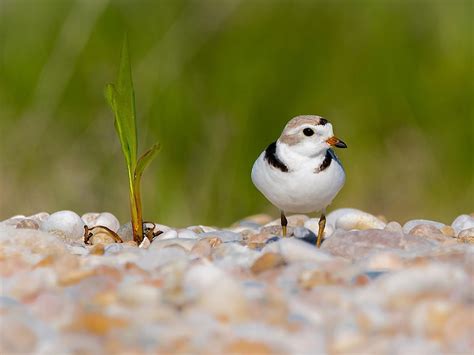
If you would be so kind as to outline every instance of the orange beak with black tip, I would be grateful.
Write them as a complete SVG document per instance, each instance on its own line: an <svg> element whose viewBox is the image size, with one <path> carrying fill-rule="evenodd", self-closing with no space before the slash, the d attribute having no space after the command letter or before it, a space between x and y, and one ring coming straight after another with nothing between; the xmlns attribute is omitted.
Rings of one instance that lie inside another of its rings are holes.
<svg viewBox="0 0 474 355"><path fill-rule="evenodd" d="M334 136L330 138L325 141L331 146L337 147L340 148L347 148L347 145L341 140Z"/></svg>

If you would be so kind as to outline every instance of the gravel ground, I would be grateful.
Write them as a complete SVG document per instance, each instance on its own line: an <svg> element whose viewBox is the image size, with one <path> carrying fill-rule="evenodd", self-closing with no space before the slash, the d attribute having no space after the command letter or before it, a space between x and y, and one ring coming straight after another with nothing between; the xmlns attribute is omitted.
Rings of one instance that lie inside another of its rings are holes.
<svg viewBox="0 0 474 355"><path fill-rule="evenodd" d="M156 225L155 229L164 232L139 246L132 241L130 224L121 225L111 213L88 213L81 217L70 211L13 217L0 223L0 354L104 354L186 353L202 354L474 354L474 245L474 215L461 215L450 225L428 220L412 220L403 225L353 209L340 209L329 214L325 240L319 250L315 246L318 219L297 215L289 217L289 238L280 238L279 222L266 215L250 216L225 229L207 226L180 228ZM83 233L85 226L104 225L119 234L125 243L113 243L106 234L97 233L90 239L91 245L84 244Z"/></svg>

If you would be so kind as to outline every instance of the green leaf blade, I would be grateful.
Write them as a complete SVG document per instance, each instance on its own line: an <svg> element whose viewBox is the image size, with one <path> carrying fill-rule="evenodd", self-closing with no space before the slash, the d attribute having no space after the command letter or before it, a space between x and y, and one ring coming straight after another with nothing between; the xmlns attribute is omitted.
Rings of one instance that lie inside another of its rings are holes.
<svg viewBox="0 0 474 355"><path fill-rule="evenodd" d="M137 156L137 131L136 120L135 101L130 60L128 49L128 43L125 37L122 49L120 65L118 75L117 83L107 85L105 95L108 102L114 113L115 119L115 127L118 134L129 172L133 172L136 166Z"/></svg>
<svg viewBox="0 0 474 355"><path fill-rule="evenodd" d="M141 156L138 161L135 169L134 180L135 184L140 182L141 177L143 173L146 168L156 156L158 153L160 149L160 145L159 143L155 143L152 147Z"/></svg>

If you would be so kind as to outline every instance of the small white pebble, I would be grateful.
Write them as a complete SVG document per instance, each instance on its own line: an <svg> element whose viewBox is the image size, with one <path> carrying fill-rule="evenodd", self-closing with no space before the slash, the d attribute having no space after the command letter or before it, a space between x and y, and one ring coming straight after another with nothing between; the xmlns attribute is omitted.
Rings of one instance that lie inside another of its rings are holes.
<svg viewBox="0 0 474 355"><path fill-rule="evenodd" d="M453 222L451 226L456 232L456 234L460 233L463 230L471 228L474 228L474 217L472 217L466 214L465 214L458 216Z"/></svg>
<svg viewBox="0 0 474 355"><path fill-rule="evenodd" d="M406 222L403 226L403 233L408 234L414 227L418 225L425 224L431 225L441 230L445 225L443 223L429 220L421 219L413 219L415 220L410 220Z"/></svg>
<svg viewBox="0 0 474 355"><path fill-rule="evenodd" d="M71 211L66 210L64 211L59 211L52 214L41 224L40 229L43 231L50 232L59 231L63 233L67 236L79 239L83 237L84 229L84 223L82 219L76 213Z"/></svg>
<svg viewBox="0 0 474 355"><path fill-rule="evenodd" d="M89 227L93 227L98 225L107 227L108 228L115 232L117 232L120 227L120 224L117 218L112 214L108 212L96 213L86 213L81 217L84 222Z"/></svg>

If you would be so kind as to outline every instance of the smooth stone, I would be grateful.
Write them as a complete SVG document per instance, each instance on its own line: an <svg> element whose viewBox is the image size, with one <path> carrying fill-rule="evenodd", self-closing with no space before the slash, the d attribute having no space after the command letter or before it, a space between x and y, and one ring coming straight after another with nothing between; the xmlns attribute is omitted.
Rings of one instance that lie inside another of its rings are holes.
<svg viewBox="0 0 474 355"><path fill-rule="evenodd" d="M111 255L120 253L126 249L132 248L124 243L112 243L110 244L105 245L104 254L107 255Z"/></svg>
<svg viewBox="0 0 474 355"><path fill-rule="evenodd" d="M154 240L162 240L173 239L178 238L178 233L176 230L172 229L169 230L161 234L154 238Z"/></svg>
<svg viewBox="0 0 474 355"><path fill-rule="evenodd" d="M187 251L190 251L196 243L197 241L196 239L174 238L175 239L171 239L159 240L155 239L151 244L148 249L155 249L157 250L169 247L174 247L176 246L181 248Z"/></svg>
<svg viewBox="0 0 474 355"><path fill-rule="evenodd" d="M115 243L115 239L108 234L103 232L97 232L90 238L89 243L92 245L102 244L105 245Z"/></svg>
<svg viewBox="0 0 474 355"><path fill-rule="evenodd" d="M416 297L425 294L431 297L448 294L455 290L469 292L469 288L464 287L470 282L469 277L463 269L457 266L440 263L432 263L425 265L411 267L395 272L389 273L375 281L373 288L382 295L386 302L398 305L403 305L411 303L410 297Z"/></svg>
<svg viewBox="0 0 474 355"><path fill-rule="evenodd" d="M312 219L308 219L304 224L304 227L308 229L313 233L317 235L319 231L319 218L310 218ZM332 224L327 223L324 230L323 237L326 238L330 237L334 232L335 230Z"/></svg>
<svg viewBox="0 0 474 355"><path fill-rule="evenodd" d="M285 265L286 263L283 257L278 253L269 252L265 253L256 260L249 269L255 274L259 274L265 271L279 267Z"/></svg>
<svg viewBox="0 0 474 355"><path fill-rule="evenodd" d="M396 233L403 234L403 228L400 223L395 221L388 222L384 229L385 231L392 232Z"/></svg>
<svg viewBox="0 0 474 355"><path fill-rule="evenodd" d="M195 295L196 303L201 309L203 309L219 318L234 321L242 320L248 317L249 310L243 287L233 278L231 274L223 271L212 264L193 265L186 274L183 283L184 287L187 292Z"/></svg>
<svg viewBox="0 0 474 355"><path fill-rule="evenodd" d="M327 215L327 225L332 225L335 229L352 230L382 229L386 227L386 223L371 214L365 212L360 210L348 208L339 209L332 212Z"/></svg>
<svg viewBox="0 0 474 355"><path fill-rule="evenodd" d="M234 232L221 230L222 231L217 231L205 233L202 233L198 235L199 239L201 239L209 237L218 237L223 243L234 242L238 242L242 241L243 237L241 234L235 233Z"/></svg>
<svg viewBox="0 0 474 355"><path fill-rule="evenodd" d="M100 225L100 226L104 226L110 229L116 233L120 227L120 223L116 217L112 214L108 212L97 213L93 212L84 214L81 218L89 228Z"/></svg>
<svg viewBox="0 0 474 355"><path fill-rule="evenodd" d="M50 214L46 212L41 212L28 216L29 219L33 219L34 220L40 224L48 218Z"/></svg>
<svg viewBox="0 0 474 355"><path fill-rule="evenodd" d="M16 228L19 229L35 229L35 230L39 229L39 225L38 222L32 219L27 218L20 221L16 224Z"/></svg>
<svg viewBox="0 0 474 355"><path fill-rule="evenodd" d="M470 228L462 230L455 238L464 243L474 243L474 227L472 228Z"/></svg>
<svg viewBox="0 0 474 355"><path fill-rule="evenodd" d="M202 239L198 240L191 250L190 253L191 255L202 258L206 258L210 259L212 253L212 249L222 244L222 241L217 237L209 237Z"/></svg>
<svg viewBox="0 0 474 355"><path fill-rule="evenodd" d="M66 246L69 253L75 255L79 255L84 256L89 254L89 250L86 247L78 245L68 245Z"/></svg>
<svg viewBox="0 0 474 355"><path fill-rule="evenodd" d="M31 254L29 253L47 255L64 254L66 251L66 246L62 240L48 233L39 230L27 229L19 229L9 226L0 225L0 247L7 247L14 252L21 252L25 254Z"/></svg>
<svg viewBox="0 0 474 355"><path fill-rule="evenodd" d="M444 235L441 230L440 230L433 225L429 224L419 224L412 228L409 233L411 235L419 236L432 241L443 243L455 243L455 241L450 237Z"/></svg>
<svg viewBox="0 0 474 355"><path fill-rule="evenodd" d="M416 219L408 221L403 225L403 230L405 234L407 234L416 226L421 224L425 224L431 225L439 229L443 228L445 225L442 223L434 221L422 219Z"/></svg>
<svg viewBox="0 0 474 355"><path fill-rule="evenodd" d="M450 226L445 226L441 228L441 232L445 235L451 237L455 237L456 233L454 229Z"/></svg>
<svg viewBox="0 0 474 355"><path fill-rule="evenodd" d="M13 217L12 217L1 222L0 223L3 225L17 227L15 226L26 218L26 217L18 215Z"/></svg>
<svg viewBox="0 0 474 355"><path fill-rule="evenodd" d="M117 296L118 300L125 303L126 305L135 307L146 304L150 307L154 305L159 301L160 291L159 289L150 285L143 284L137 283L124 283L126 284L121 284L118 288Z"/></svg>
<svg viewBox="0 0 474 355"><path fill-rule="evenodd" d="M199 239L198 235L193 231L188 229L179 229L177 235L178 238L191 239Z"/></svg>
<svg viewBox="0 0 474 355"><path fill-rule="evenodd" d="M447 300L425 300L416 305L408 318L410 321L410 328L413 333L420 337L433 337L440 336L444 331L448 320L458 307L459 306Z"/></svg>
<svg viewBox="0 0 474 355"><path fill-rule="evenodd" d="M297 262L304 261L320 263L329 261L333 259L331 255L301 240L294 238L281 238L279 241L268 244L262 249L262 253L271 252L281 254L287 262Z"/></svg>
<svg viewBox="0 0 474 355"><path fill-rule="evenodd" d="M76 241L80 241L83 239L84 229L84 223L80 216L74 212L65 210L67 211L59 211L52 214L41 224L40 228L42 231L51 232L49 233L59 232L67 237L74 239Z"/></svg>
<svg viewBox="0 0 474 355"><path fill-rule="evenodd" d="M455 219L451 225L456 232L456 234L458 234L463 230L471 228L474 228L474 217L471 216L466 214L464 214L459 216Z"/></svg>
<svg viewBox="0 0 474 355"><path fill-rule="evenodd" d="M124 242L127 241L133 241L133 231L132 226L130 222L128 222L124 224L120 226L121 227L117 230L117 234L121 237Z"/></svg>
<svg viewBox="0 0 474 355"><path fill-rule="evenodd" d="M404 263L400 256L392 252L379 252L370 256L364 263L365 269L378 270L390 270L388 271L399 270L404 267Z"/></svg>
<svg viewBox="0 0 474 355"><path fill-rule="evenodd" d="M270 244L276 242L277 242L283 238L281 237L277 236L273 236L268 239L267 240L265 244Z"/></svg>
<svg viewBox="0 0 474 355"><path fill-rule="evenodd" d="M249 234L245 240L247 246L252 249L262 248L266 243L268 239L272 237L272 235L266 232L257 232L259 233Z"/></svg>
<svg viewBox="0 0 474 355"><path fill-rule="evenodd" d="M351 259L358 259L377 252L399 250L420 252L433 249L436 243L421 237L409 235L404 235L397 233L384 231L384 230L373 229L364 231L346 231L338 230L322 244L321 249L329 252L333 255L340 256Z"/></svg>
<svg viewBox="0 0 474 355"><path fill-rule="evenodd" d="M249 268L253 263L260 255L260 252L251 249L247 247L241 245L237 243L223 243L216 246L212 251L212 259L215 264L224 269L231 269L237 267Z"/></svg>
<svg viewBox="0 0 474 355"><path fill-rule="evenodd" d="M310 230L304 227L296 227L294 230L294 237L298 239L306 242L314 246L316 245L317 241L317 235Z"/></svg>

